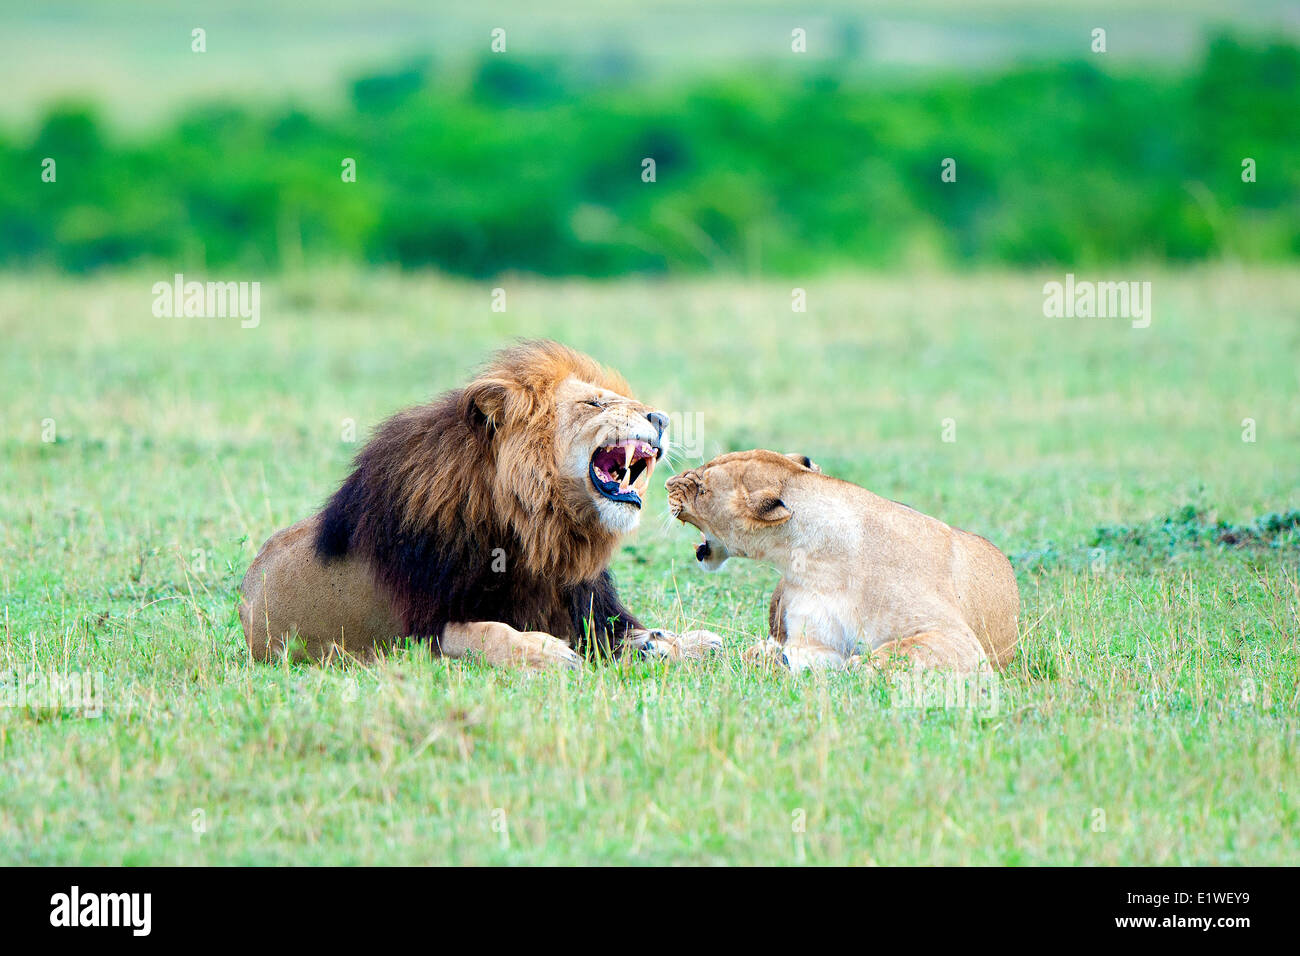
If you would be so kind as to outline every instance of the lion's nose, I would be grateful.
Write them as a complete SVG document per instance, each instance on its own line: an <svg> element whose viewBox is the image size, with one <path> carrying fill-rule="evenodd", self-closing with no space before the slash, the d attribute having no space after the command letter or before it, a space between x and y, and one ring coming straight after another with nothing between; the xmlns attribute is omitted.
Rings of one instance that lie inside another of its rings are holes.
<svg viewBox="0 0 1300 956"><path fill-rule="evenodd" d="M659 411L651 411L646 414L646 417L656 429L661 437L669 424L669 419L667 415Z"/></svg>

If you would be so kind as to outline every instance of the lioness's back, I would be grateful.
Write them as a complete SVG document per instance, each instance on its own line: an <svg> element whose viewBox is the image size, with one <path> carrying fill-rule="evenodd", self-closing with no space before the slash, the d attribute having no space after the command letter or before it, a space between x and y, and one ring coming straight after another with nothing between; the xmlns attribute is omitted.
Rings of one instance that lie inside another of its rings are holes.
<svg viewBox="0 0 1300 956"><path fill-rule="evenodd" d="M822 482L864 512L868 538L873 540L888 539L887 549L900 549L914 568L932 568L944 553L950 557L949 582L935 581L950 601L954 596L962 618L973 631L993 665L1000 669L1010 660L1018 640L1019 592L1012 566L1002 551L986 538L952 526L909 505L880 496L862 487L839 479L823 478Z"/></svg>
<svg viewBox="0 0 1300 956"><path fill-rule="evenodd" d="M990 659L999 668L1004 667L1014 652L1018 638L1019 592L1013 569L1004 553L984 537L953 527L958 565L954 570L954 578L963 615L974 630Z"/></svg>

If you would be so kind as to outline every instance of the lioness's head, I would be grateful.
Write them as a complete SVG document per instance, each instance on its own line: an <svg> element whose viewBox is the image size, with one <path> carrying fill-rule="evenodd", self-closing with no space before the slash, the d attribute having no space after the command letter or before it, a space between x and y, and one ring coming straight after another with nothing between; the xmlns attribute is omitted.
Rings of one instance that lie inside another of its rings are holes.
<svg viewBox="0 0 1300 956"><path fill-rule="evenodd" d="M534 342L500 354L487 371L464 390L468 413L477 422L493 452L496 469L495 492L500 501L509 501L526 514L550 513L567 519L574 527L589 527L595 522L612 534L626 534L637 526L651 475L663 454L668 415L631 398L626 381L586 356L553 342Z"/></svg>
<svg viewBox="0 0 1300 956"><path fill-rule="evenodd" d="M785 536L781 528L791 519L793 512L785 500L791 483L821 471L806 455L777 453L765 450L754 450L721 455L700 467L670 478L666 484L670 511L675 518L698 528L704 535L696 550L697 560L708 570L717 571L730 556L762 557L765 551Z"/></svg>

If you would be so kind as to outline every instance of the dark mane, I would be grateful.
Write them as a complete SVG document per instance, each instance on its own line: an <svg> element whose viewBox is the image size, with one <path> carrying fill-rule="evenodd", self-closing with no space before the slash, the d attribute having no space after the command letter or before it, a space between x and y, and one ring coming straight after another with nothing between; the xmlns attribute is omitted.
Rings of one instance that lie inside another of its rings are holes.
<svg viewBox="0 0 1300 956"><path fill-rule="evenodd" d="M501 621L521 630L539 630L570 638L576 645L613 650L627 629L641 626L621 604L606 566L617 539L603 528L585 527L547 494L555 479L533 456L514 455L503 437L510 433L536 443L554 423L545 391L570 374L607 374L588 358L554 343L534 343L503 353L478 379L427 404L400 412L384 423L355 459L354 469L323 510L315 550L324 561L351 555L368 563L380 588L390 595L407 636L438 640L448 622ZM532 494L515 493L516 487L534 490Z"/></svg>

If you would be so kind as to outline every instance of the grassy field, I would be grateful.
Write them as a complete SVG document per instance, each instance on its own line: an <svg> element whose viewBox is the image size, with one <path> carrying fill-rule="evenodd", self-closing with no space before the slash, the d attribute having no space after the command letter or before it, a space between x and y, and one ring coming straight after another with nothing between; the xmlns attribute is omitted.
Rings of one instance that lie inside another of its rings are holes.
<svg viewBox="0 0 1300 956"><path fill-rule="evenodd" d="M1283 528L1255 547L1216 543L1216 520L1240 525L1300 506L1300 272L1222 268L1193 272L1137 271L1153 283L1154 321L1044 319L1041 275L850 277L808 285L809 313L792 316L788 283L506 283L508 312L490 311L490 287L423 277L324 272L265 284L260 327L241 330L238 320L154 318L150 274L88 280L1 278L0 586L4 608L0 706L0 863L1293 863L1300 856L1297 733L1300 538ZM614 567L629 605L653 624L707 626L729 637L719 659L687 667L639 664L533 677L404 652L374 668L255 666L248 661L234 610L239 579L265 537L320 505L359 446L340 439L350 419L360 439L388 412L460 382L488 352L516 335L555 336L623 369L642 397L679 414L694 457L758 445L811 454L828 471L989 537L1015 558L1023 587L1022 650L996 687L995 706L918 706L865 672L797 678L744 670L738 652L762 630L774 572L737 561L716 577L695 568L692 532L666 523L662 487ZM102 676L102 713L13 697L31 673Z"/></svg>

